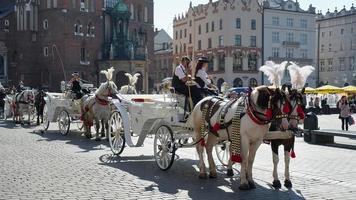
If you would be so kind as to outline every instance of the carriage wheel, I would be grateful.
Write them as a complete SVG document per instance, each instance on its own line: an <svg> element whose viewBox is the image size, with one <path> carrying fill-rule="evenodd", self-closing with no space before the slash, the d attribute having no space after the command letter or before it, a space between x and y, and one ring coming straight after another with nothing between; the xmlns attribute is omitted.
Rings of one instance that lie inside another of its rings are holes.
<svg viewBox="0 0 356 200"><path fill-rule="evenodd" d="M49 122L50 124L48 117L48 107L46 104L43 109L43 125L42 123L43 129L44 131L48 130L49 126Z"/></svg>
<svg viewBox="0 0 356 200"><path fill-rule="evenodd" d="M155 134L154 143L154 155L156 163L159 168L164 171L168 170L172 165L174 161L176 148L174 144L173 132L168 126L164 125L161 125L157 130Z"/></svg>
<svg viewBox="0 0 356 200"><path fill-rule="evenodd" d="M119 112L116 111L112 113L109 122L109 134L108 134L111 151L116 155L120 155L123 151L125 146L125 142L124 129L122 118Z"/></svg>
<svg viewBox="0 0 356 200"><path fill-rule="evenodd" d="M215 145L215 151L218 159L222 165L227 166L229 166L228 165L230 158L230 142L228 141L222 141Z"/></svg>
<svg viewBox="0 0 356 200"><path fill-rule="evenodd" d="M70 125L70 118L69 114L66 110L62 110L59 115L58 122L58 126L61 134L63 135L67 135L69 133Z"/></svg>

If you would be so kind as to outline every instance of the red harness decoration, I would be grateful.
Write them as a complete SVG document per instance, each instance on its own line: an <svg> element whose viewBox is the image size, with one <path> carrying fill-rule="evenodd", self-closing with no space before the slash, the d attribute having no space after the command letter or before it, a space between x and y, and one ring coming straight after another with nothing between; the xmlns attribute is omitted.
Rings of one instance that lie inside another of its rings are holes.
<svg viewBox="0 0 356 200"><path fill-rule="evenodd" d="M259 125L265 125L269 123L269 120L265 120L258 117L253 113L253 110L252 110L250 105L247 105L247 109L246 112L253 122L254 122Z"/></svg>
<svg viewBox="0 0 356 200"><path fill-rule="evenodd" d="M105 106L109 104L109 101L104 99L100 99L96 94L96 98L95 96L96 100L96 102L100 104L100 105L104 105Z"/></svg>

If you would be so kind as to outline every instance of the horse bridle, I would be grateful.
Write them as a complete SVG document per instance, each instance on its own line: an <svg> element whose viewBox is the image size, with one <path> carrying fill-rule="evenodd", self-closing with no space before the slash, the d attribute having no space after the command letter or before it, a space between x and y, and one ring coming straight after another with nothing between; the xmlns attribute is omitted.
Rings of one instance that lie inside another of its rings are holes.
<svg viewBox="0 0 356 200"><path fill-rule="evenodd" d="M298 122L303 118L299 115L301 115L298 111L298 106L301 106L302 98L298 92L298 91L294 90L296 91L292 91L292 95L291 93L289 101L291 102L294 102L294 104L290 103L291 107L291 108L288 118L289 120L294 119L292 120L297 120ZM295 115L292 114L295 109L297 109L297 114Z"/></svg>

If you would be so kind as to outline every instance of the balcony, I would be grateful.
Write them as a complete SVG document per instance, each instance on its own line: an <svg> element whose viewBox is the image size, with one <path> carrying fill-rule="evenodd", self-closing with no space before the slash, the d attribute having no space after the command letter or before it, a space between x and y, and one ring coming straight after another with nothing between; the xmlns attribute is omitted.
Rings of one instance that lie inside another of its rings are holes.
<svg viewBox="0 0 356 200"><path fill-rule="evenodd" d="M283 46L290 47L294 47L299 48L300 44L300 42L290 41L283 41L282 45L283 43Z"/></svg>

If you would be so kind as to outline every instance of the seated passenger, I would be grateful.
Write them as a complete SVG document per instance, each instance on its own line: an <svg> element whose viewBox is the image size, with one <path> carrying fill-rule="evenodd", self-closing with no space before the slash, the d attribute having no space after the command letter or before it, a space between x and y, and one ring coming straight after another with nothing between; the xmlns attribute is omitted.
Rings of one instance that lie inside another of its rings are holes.
<svg viewBox="0 0 356 200"><path fill-rule="evenodd" d="M200 57L197 64L196 69L195 76L197 84L198 82L198 87L203 91L201 92L207 96L212 95L217 95L216 91L217 89L217 87L216 86L212 84L212 82L207 73L208 66L209 60L205 57Z"/></svg>
<svg viewBox="0 0 356 200"><path fill-rule="evenodd" d="M75 95L76 99L78 99L82 98L83 95L81 89L81 80L79 76L79 73L78 72L74 72L72 75L72 79L68 82L71 84L71 90Z"/></svg>
<svg viewBox="0 0 356 200"><path fill-rule="evenodd" d="M203 97L202 96L199 88L195 85L187 86L186 82L191 80L191 77L188 76L190 70L189 68L190 58L186 57L182 57L180 65L178 65L175 69L175 70L172 81L172 85L176 91L189 97L189 87L190 89L190 94L193 102L193 106L197 104Z"/></svg>

